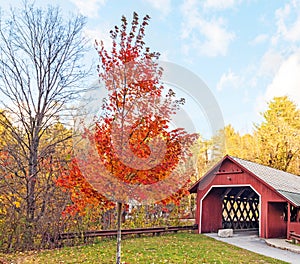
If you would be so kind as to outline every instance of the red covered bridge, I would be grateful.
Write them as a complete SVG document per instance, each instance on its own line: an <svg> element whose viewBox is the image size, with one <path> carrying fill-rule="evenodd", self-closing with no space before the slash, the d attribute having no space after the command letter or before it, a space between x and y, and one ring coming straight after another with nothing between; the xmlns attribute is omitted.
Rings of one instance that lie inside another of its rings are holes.
<svg viewBox="0 0 300 264"><path fill-rule="evenodd" d="M246 229L257 229L260 237L267 238L271 238L288 237L291 230L300 235L300 177L289 173L278 170L252 162L227 155L209 171L198 181L194 184L190 190L191 193L197 193L197 199L196 222L199 228L199 233L217 232L218 229L227 228L237 229L241 230Z"/></svg>

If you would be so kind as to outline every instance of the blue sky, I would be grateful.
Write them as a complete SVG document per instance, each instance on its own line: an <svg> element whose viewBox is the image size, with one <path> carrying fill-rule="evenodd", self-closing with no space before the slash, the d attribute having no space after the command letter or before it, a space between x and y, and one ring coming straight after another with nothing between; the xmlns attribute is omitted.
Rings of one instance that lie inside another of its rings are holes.
<svg viewBox="0 0 300 264"><path fill-rule="evenodd" d="M231 124L234 128L242 133L251 132L255 123L259 123L261 119L259 113L265 110L267 103L275 96L288 95L296 103L300 105L300 0L281 1L259 0L169 0L135 0L131 1L113 0L73 0L55 1L35 0L38 5L46 3L57 4L65 11L79 12L88 17L86 32L91 38L101 39L109 45L109 30L115 25L120 25L120 19L123 14L130 19L134 10L142 17L147 14L151 16L151 20L146 32L146 43L152 50L161 52L161 59L175 63L184 67L198 75L207 85L213 94L222 112L225 124ZM9 4L16 5L21 1L14 0L5 2L1 0L1 5L5 11Z"/></svg>

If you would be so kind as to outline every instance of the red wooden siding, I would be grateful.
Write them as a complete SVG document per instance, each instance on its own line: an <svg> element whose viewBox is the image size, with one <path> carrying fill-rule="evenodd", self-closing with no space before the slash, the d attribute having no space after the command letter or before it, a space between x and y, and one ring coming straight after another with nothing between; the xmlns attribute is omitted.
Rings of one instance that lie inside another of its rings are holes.
<svg viewBox="0 0 300 264"><path fill-rule="evenodd" d="M220 193L218 189L213 189L209 195L202 201L202 231L203 233L208 232L216 232L219 230L218 229L222 228L222 202L220 198Z"/></svg>
<svg viewBox="0 0 300 264"><path fill-rule="evenodd" d="M266 237L271 238L282 238L287 237L287 223L284 219L284 214L283 214L286 203L270 202L268 204L268 212L267 210L268 218L268 227Z"/></svg>

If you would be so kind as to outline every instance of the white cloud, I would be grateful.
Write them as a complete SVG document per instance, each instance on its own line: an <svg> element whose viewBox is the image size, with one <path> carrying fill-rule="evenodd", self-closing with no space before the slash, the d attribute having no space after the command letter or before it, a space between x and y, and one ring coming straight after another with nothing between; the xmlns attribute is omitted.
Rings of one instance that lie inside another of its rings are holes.
<svg viewBox="0 0 300 264"><path fill-rule="evenodd" d="M255 45L263 43L267 41L268 39L268 35L266 34L260 34L258 35L254 38L254 39L250 41L250 44Z"/></svg>
<svg viewBox="0 0 300 264"><path fill-rule="evenodd" d="M299 52L292 55L283 62L280 67L277 73L273 79L271 83L267 88L265 95L266 100L269 101L275 96L283 96L287 95L295 102L300 106L300 73L299 75L300 69L300 52Z"/></svg>
<svg viewBox="0 0 300 264"><path fill-rule="evenodd" d="M199 48L201 48L200 53L204 54L208 54L209 56L226 55L230 43L234 38L234 34L229 32L223 27L225 25L224 24L221 18L217 20L213 21L203 21L201 32L203 33L206 38L206 39Z"/></svg>
<svg viewBox="0 0 300 264"><path fill-rule="evenodd" d="M144 0L153 6L154 8L158 10L165 16L169 14L171 10L171 0Z"/></svg>
<svg viewBox="0 0 300 264"><path fill-rule="evenodd" d="M92 17L97 17L100 8L105 5L106 1L107 0L69 0L73 3L74 3L79 10L79 12L83 15L91 18Z"/></svg>
<svg viewBox="0 0 300 264"><path fill-rule="evenodd" d="M235 88L233 89L238 89L241 84L241 78L230 69L229 70L227 73L223 73L217 85L217 90L220 91L224 90L225 89L230 89Z"/></svg>
<svg viewBox="0 0 300 264"><path fill-rule="evenodd" d="M194 0L184 0L184 1L181 7L181 11L183 16L183 20L181 32L181 36L183 39L188 38L192 31L196 26L199 22L198 22L200 19L200 15L197 9L197 2Z"/></svg>
<svg viewBox="0 0 300 264"><path fill-rule="evenodd" d="M183 55L188 56L190 50L190 46L188 44L184 44L181 46L181 50L183 54Z"/></svg>
<svg viewBox="0 0 300 264"><path fill-rule="evenodd" d="M101 30L97 29L86 29L84 33L91 41L91 45L94 45L95 42L93 41L97 40L100 44L100 41L103 41L105 49L110 50L112 47L112 41L110 37L109 31L110 31L109 25L106 25L102 24L100 28L101 28Z"/></svg>
<svg viewBox="0 0 300 264"><path fill-rule="evenodd" d="M205 0L203 4L204 8L217 9L226 9L234 7L235 5L238 1L234 0Z"/></svg>
<svg viewBox="0 0 300 264"><path fill-rule="evenodd" d="M216 18L215 17L209 18L204 17L204 15L199 12L198 2L194 0L185 0L183 4L181 9L183 16L183 21L181 33L181 37L188 40L190 45L195 52L199 54L208 56L213 57L220 55L222 56L226 55L229 45L233 41L235 37L234 33L230 32L226 29L226 25L225 21L222 17Z"/></svg>
<svg viewBox="0 0 300 264"><path fill-rule="evenodd" d="M277 28L277 32L275 36L273 38L273 44L277 44L278 41L282 39L283 40L291 42L296 42L300 41L300 1L295 0L291 0L291 1L284 6L284 7L277 9L275 13Z"/></svg>
<svg viewBox="0 0 300 264"><path fill-rule="evenodd" d="M259 92L256 98L255 103L253 109L253 111L258 119L261 120L262 116L261 113L265 112L267 109L269 100L266 100L266 98L264 94L260 92Z"/></svg>
<svg viewBox="0 0 300 264"><path fill-rule="evenodd" d="M278 70L283 60L283 56L278 52L274 50L270 49L264 54L261 60L259 69L257 75L262 76L274 76Z"/></svg>

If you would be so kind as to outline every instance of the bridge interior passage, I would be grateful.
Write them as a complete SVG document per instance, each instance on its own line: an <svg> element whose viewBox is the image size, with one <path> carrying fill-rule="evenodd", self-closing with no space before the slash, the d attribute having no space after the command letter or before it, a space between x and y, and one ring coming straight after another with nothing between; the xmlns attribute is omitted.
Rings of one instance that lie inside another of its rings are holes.
<svg viewBox="0 0 300 264"><path fill-rule="evenodd" d="M222 187L221 197L222 201L222 228L243 229L259 229L259 195L250 187Z"/></svg>

